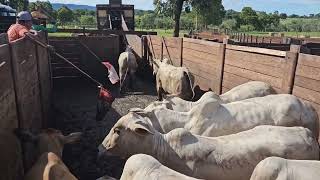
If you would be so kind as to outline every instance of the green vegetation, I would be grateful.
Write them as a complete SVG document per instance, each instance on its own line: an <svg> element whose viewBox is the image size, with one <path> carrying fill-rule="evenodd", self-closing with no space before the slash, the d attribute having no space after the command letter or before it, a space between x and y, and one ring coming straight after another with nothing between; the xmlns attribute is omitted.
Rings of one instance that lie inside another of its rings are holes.
<svg viewBox="0 0 320 180"><path fill-rule="evenodd" d="M245 7L239 12L232 10L225 10L220 0L154 0L155 10L150 10L146 11L140 10L135 11L136 30L144 30L151 31L155 29L160 35L169 36L171 34L177 36L180 29L184 34L193 31L199 31L219 28L221 32L227 31L242 32L248 33L254 35L268 35L268 32L284 32L286 36L291 36L295 37L301 35L305 36L320 37L320 14L311 14L307 16L289 15L277 11L272 13L256 11L250 7ZM96 16L96 12L88 10L71 10L67 7L62 7L56 11L52 7L49 1L37 1L29 3L29 10L32 11L36 10L40 7L46 10L51 16L57 20L58 27L63 28L81 28L85 27L89 29L97 27ZM24 6L23 0L0 0L0 3L7 4L19 10Z"/></svg>
<svg viewBox="0 0 320 180"><path fill-rule="evenodd" d="M303 36L307 37L305 36L316 37L320 37L320 32L281 32L279 33L284 33L286 37L299 37ZM263 32L253 31L251 32L246 32L246 34L247 34L255 36L268 36L270 35L269 32Z"/></svg>
<svg viewBox="0 0 320 180"><path fill-rule="evenodd" d="M72 33L48 33L49 37L71 37Z"/></svg>

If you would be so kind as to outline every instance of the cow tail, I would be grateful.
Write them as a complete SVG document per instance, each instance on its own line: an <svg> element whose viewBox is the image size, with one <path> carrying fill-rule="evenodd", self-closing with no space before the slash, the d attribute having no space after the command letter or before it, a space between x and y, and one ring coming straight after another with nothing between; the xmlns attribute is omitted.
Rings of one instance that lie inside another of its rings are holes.
<svg viewBox="0 0 320 180"><path fill-rule="evenodd" d="M189 82L190 87L192 91L192 99L191 99L192 101L195 97L195 94L193 84L191 77L191 75L189 71L186 71L185 73L187 77L187 79Z"/></svg>

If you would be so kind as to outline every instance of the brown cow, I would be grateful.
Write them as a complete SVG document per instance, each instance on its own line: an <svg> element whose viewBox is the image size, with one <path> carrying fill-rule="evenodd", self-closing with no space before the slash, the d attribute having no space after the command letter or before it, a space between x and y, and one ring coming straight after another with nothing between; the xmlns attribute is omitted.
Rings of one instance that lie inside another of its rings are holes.
<svg viewBox="0 0 320 180"><path fill-rule="evenodd" d="M77 178L73 175L72 174L67 167L60 158L60 157L55 154L56 153L49 152L45 152L47 153L43 153L33 167L28 172L24 178L24 180L77 180Z"/></svg>
<svg viewBox="0 0 320 180"><path fill-rule="evenodd" d="M32 167L25 176L25 180L41 180L45 177L48 178L44 180L52 180L56 179L65 180L72 180L76 179L69 171L67 167L63 163L61 159L64 145L67 144L74 143L80 140L82 133L78 132L76 133L72 133L66 136L63 135L61 131L53 129L47 129L38 134L35 134L27 130L18 131L17 133L23 143L31 142L35 148L34 153L32 157L36 157L37 161L35 163L33 158L27 160L32 161ZM25 155L30 156L29 151L25 151Z"/></svg>

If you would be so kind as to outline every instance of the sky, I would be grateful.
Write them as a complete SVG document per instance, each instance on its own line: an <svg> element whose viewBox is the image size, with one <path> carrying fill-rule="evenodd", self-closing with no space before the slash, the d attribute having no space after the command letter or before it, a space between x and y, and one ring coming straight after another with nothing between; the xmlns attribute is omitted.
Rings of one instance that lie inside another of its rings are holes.
<svg viewBox="0 0 320 180"><path fill-rule="evenodd" d="M320 0L223 0L223 2L225 9L233 9L239 11L246 6L254 7L252 8L259 11L263 11L270 12L279 11L280 13L295 14L303 15L316 14L320 13ZM61 3L89 5L94 6L97 4L103 4L108 3L108 0L48 0L52 3ZM128 4L134 4L136 9L142 9L146 10L153 9L153 0L123 0L123 3ZM31 2L37 0L30 0Z"/></svg>

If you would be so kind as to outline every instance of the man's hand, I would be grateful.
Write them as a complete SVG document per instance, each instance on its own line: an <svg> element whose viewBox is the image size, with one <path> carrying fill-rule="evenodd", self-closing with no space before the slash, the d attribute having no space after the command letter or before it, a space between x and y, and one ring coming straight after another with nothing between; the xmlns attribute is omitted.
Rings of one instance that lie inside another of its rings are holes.
<svg viewBox="0 0 320 180"><path fill-rule="evenodd" d="M34 30L30 30L29 33L35 36L38 35L38 32Z"/></svg>

